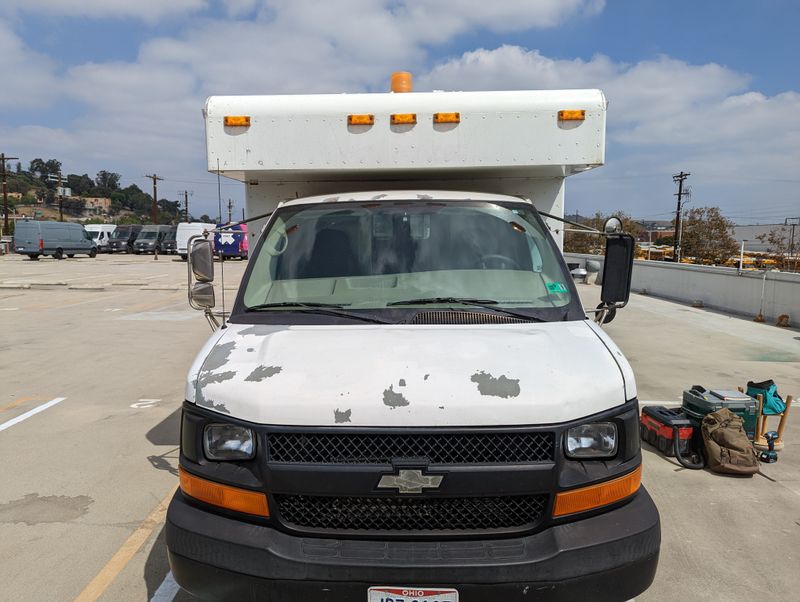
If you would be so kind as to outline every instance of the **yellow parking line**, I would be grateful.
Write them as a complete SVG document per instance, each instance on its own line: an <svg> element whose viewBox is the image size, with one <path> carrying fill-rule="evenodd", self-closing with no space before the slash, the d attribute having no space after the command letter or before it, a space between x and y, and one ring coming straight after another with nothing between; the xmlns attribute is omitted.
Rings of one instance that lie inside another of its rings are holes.
<svg viewBox="0 0 800 602"><path fill-rule="evenodd" d="M0 409L0 413L14 408L24 403L29 401L38 400L38 397L30 396L22 397L1 408Z"/></svg>
<svg viewBox="0 0 800 602"><path fill-rule="evenodd" d="M126 566L156 528L164 521L168 504L177 488L176 484L168 494L129 537L107 563L76 598L74 602L93 602L98 599L113 582Z"/></svg>

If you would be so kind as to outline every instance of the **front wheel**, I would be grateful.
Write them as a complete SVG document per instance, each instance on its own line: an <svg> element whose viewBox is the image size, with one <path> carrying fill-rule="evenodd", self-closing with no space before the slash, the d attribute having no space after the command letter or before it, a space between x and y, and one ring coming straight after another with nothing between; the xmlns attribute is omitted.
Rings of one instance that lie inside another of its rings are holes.
<svg viewBox="0 0 800 602"><path fill-rule="evenodd" d="M57 248L53 256L55 259L60 260L64 259L64 254L63 249L59 248Z"/></svg>
<svg viewBox="0 0 800 602"><path fill-rule="evenodd" d="M96 248L92 248L89 253L89 257L91 258L95 258L97 255L97 250Z"/></svg>

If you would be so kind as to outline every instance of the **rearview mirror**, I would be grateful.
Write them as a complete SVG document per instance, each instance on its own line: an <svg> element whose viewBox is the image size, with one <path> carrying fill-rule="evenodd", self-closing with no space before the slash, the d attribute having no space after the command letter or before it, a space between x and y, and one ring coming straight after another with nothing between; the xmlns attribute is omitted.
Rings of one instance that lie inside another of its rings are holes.
<svg viewBox="0 0 800 602"><path fill-rule="evenodd" d="M206 283L213 282L214 278L214 273L213 254L211 241L203 238L198 238L191 242L190 257L190 265L195 279L200 283Z"/></svg>
<svg viewBox="0 0 800 602"><path fill-rule="evenodd" d="M212 309L215 305L215 296L213 284L209 282L197 282L192 287L189 294L190 300L190 304L197 309Z"/></svg>
<svg viewBox="0 0 800 602"><path fill-rule="evenodd" d="M628 302L630 294L633 263L634 258L635 242L632 236L628 234L615 234L607 237L602 283L601 299L604 305L609 306L622 307Z"/></svg>

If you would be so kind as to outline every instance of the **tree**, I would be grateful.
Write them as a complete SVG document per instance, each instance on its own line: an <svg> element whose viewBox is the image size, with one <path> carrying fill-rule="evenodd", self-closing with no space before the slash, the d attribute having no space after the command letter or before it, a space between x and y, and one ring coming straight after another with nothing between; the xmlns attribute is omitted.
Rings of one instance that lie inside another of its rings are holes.
<svg viewBox="0 0 800 602"><path fill-rule="evenodd" d="M67 177L67 184L71 189L74 195L82 196L84 195L88 195L91 190L94 186L94 181L86 174L81 175L73 174L69 174Z"/></svg>
<svg viewBox="0 0 800 602"><path fill-rule="evenodd" d="M782 226L778 226L767 233L763 233L756 236L759 241L767 245L769 253L777 256L780 263L780 268L788 267L788 256L790 248L790 242L789 228Z"/></svg>
<svg viewBox="0 0 800 602"><path fill-rule="evenodd" d="M737 255L739 249L736 241L732 235L733 222L723 216L718 207L697 207L689 210L683 221L681 238L682 256L687 257L693 257L698 261L720 264Z"/></svg>
<svg viewBox="0 0 800 602"><path fill-rule="evenodd" d="M211 223L211 218L206 214L204 214L200 216L199 220L204 223Z"/></svg>
<svg viewBox="0 0 800 602"><path fill-rule="evenodd" d="M85 199L72 197L63 199L62 204L63 210L68 213L74 215L80 215L84 212L86 203Z"/></svg>
<svg viewBox="0 0 800 602"><path fill-rule="evenodd" d="M47 175L58 175L61 171L62 165L60 161L54 159L50 159L45 162L45 167Z"/></svg>
<svg viewBox="0 0 800 602"><path fill-rule="evenodd" d="M18 161L16 164L16 173L19 174L22 172L22 167L21 162Z"/></svg>
<svg viewBox="0 0 800 602"><path fill-rule="evenodd" d="M95 181L97 187L106 189L109 191L115 190L119 188L120 174L104 170L100 170L97 174Z"/></svg>
<svg viewBox="0 0 800 602"><path fill-rule="evenodd" d="M40 177L46 174L46 169L45 162L40 158L36 158L31 161L29 167L29 172L36 175Z"/></svg>

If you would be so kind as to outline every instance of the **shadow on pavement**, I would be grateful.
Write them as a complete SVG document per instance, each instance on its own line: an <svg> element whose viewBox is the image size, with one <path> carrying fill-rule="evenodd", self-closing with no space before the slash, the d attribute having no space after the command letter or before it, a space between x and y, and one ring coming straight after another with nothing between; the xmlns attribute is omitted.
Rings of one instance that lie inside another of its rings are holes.
<svg viewBox="0 0 800 602"><path fill-rule="evenodd" d="M165 530L163 525L152 547L149 555L145 563L144 572L144 579L147 590L147 600L151 600L164 581L170 570L168 562L165 538ZM175 602L191 602L197 600L193 596L183 590L179 590L172 600ZM164 602L165 599L160 598L158 602Z"/></svg>

